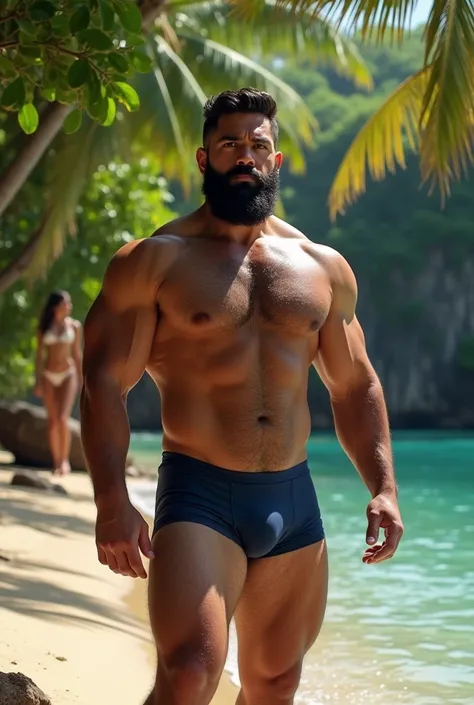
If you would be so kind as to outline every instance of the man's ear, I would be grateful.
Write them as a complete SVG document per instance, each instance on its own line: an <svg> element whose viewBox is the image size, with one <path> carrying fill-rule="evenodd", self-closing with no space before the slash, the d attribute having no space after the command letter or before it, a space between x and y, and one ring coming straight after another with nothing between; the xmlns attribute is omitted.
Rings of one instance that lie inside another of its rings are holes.
<svg viewBox="0 0 474 705"><path fill-rule="evenodd" d="M276 152L275 156L276 162L276 164L279 170L281 167L281 165L283 160L283 156L281 152Z"/></svg>
<svg viewBox="0 0 474 705"><path fill-rule="evenodd" d="M204 174L206 168L207 162L207 151L202 147L201 147L197 149L196 156L196 160L201 174Z"/></svg>

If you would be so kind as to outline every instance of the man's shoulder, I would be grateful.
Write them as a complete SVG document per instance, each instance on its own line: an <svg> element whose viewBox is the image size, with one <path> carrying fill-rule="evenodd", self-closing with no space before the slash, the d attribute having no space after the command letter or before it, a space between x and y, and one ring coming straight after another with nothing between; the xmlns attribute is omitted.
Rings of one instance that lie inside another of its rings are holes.
<svg viewBox="0 0 474 705"><path fill-rule="evenodd" d="M297 240L310 242L308 238L299 230L288 222L281 219L276 216L272 216L268 222L270 233L285 239Z"/></svg>
<svg viewBox="0 0 474 705"><path fill-rule="evenodd" d="M131 241L119 248L108 264L103 280L102 293L107 296L120 300L125 294L130 301L134 300L154 298L169 268L175 260L183 244L180 238L170 234L158 238L150 237Z"/></svg>
<svg viewBox="0 0 474 705"><path fill-rule="evenodd" d="M273 216L271 220L271 228L274 233L284 238L299 241L303 248L323 266L329 273L341 270L350 269L348 262L340 252L329 246L315 242L310 239L301 231L289 223Z"/></svg>
<svg viewBox="0 0 474 705"><path fill-rule="evenodd" d="M340 252L330 246L308 240L308 249L314 258L320 262L329 272L336 271L349 267L348 262Z"/></svg>

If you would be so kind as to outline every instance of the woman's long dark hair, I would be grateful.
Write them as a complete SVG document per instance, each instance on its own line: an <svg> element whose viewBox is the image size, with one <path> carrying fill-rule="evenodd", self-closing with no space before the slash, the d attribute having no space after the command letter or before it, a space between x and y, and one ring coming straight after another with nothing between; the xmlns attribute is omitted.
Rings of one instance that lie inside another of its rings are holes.
<svg viewBox="0 0 474 705"><path fill-rule="evenodd" d="M50 293L42 312L39 322L39 330L44 334L49 328L53 321L56 307L68 296L68 292L59 290Z"/></svg>

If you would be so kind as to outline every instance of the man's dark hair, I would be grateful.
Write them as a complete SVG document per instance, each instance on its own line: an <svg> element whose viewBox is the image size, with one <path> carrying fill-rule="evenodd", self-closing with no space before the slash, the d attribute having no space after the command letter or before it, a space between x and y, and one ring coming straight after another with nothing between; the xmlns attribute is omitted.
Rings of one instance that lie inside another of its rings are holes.
<svg viewBox="0 0 474 705"><path fill-rule="evenodd" d="M272 137L276 147L278 140L278 124L276 119L277 107L275 100L268 93L252 88L240 88L242 89L225 91L215 96L211 96L207 101L204 106L203 112L204 116L203 137L203 144L205 144L206 139L211 132L216 129L220 117L225 114L242 113L258 113L263 115L270 120Z"/></svg>

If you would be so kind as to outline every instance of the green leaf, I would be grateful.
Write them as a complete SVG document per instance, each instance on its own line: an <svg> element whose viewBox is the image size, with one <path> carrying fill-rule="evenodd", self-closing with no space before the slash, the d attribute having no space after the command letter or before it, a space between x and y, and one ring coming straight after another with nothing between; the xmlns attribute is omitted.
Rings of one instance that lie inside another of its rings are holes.
<svg viewBox="0 0 474 705"><path fill-rule="evenodd" d="M35 39L31 35L27 34L21 30L20 30L18 38L19 40L19 44L24 47L32 47L36 45Z"/></svg>
<svg viewBox="0 0 474 705"><path fill-rule="evenodd" d="M107 106L105 114L105 118L101 120L101 124L107 127L113 124L116 116L116 106L115 101L111 98L106 98Z"/></svg>
<svg viewBox="0 0 474 705"><path fill-rule="evenodd" d="M107 0L100 0L99 4L99 8L101 20L102 28L103 30L108 31L112 29L114 22L115 17L115 13L113 8Z"/></svg>
<svg viewBox="0 0 474 705"><path fill-rule="evenodd" d="M89 105L93 104L100 100L101 96L101 84L99 79L95 70L91 68L88 78L87 83L88 92L89 100Z"/></svg>
<svg viewBox="0 0 474 705"><path fill-rule="evenodd" d="M69 37L70 33L70 26L69 17L64 15L57 15L51 19L50 24L53 30L55 35L59 37Z"/></svg>
<svg viewBox="0 0 474 705"><path fill-rule="evenodd" d="M20 126L24 133L29 135L34 133L38 126L39 122L39 118L38 113L35 107L32 103L28 103L23 105L18 114L18 121Z"/></svg>
<svg viewBox="0 0 474 705"><path fill-rule="evenodd" d="M66 90L59 88L56 91L56 100L63 104L74 104L77 99L77 95L76 91L72 90Z"/></svg>
<svg viewBox="0 0 474 705"><path fill-rule="evenodd" d="M26 46L22 45L18 47L18 51L22 54L22 56L34 59L38 59L42 56L42 52L40 47L36 46ZM27 63L34 65L39 63L36 61L32 61Z"/></svg>
<svg viewBox="0 0 474 705"><path fill-rule="evenodd" d="M25 85L22 77L18 77L4 89L0 102L0 105L5 108L20 108L25 100Z"/></svg>
<svg viewBox="0 0 474 705"><path fill-rule="evenodd" d="M82 121L83 115L82 111L76 109L69 114L64 121L63 125L63 129L64 133L68 134L72 134L78 131L82 125Z"/></svg>
<svg viewBox="0 0 474 705"><path fill-rule="evenodd" d="M134 50L128 53L128 55L133 67L137 72L142 73L147 73L151 70L153 65L151 60L149 56L140 51Z"/></svg>
<svg viewBox="0 0 474 705"><path fill-rule="evenodd" d="M47 100L47 101L52 102L56 99L56 92L55 88L51 87L43 87L40 91L40 95Z"/></svg>
<svg viewBox="0 0 474 705"><path fill-rule="evenodd" d="M100 122L106 117L107 110L108 106L107 101L101 94L98 99L94 101L89 100L86 108L88 113L93 120Z"/></svg>
<svg viewBox="0 0 474 705"><path fill-rule="evenodd" d="M79 38L86 43L93 49L97 51L109 51L114 48L114 46L111 38L101 30L94 28L90 28L80 33Z"/></svg>
<svg viewBox="0 0 474 705"><path fill-rule="evenodd" d="M129 62L127 56L123 54L110 54L108 57L109 64L117 71L121 73L127 73L129 69Z"/></svg>
<svg viewBox="0 0 474 705"><path fill-rule="evenodd" d="M73 88L78 88L88 82L89 77L91 72L90 65L87 59L81 59L79 60L75 60L71 65L68 71L67 76L68 84Z"/></svg>
<svg viewBox="0 0 474 705"><path fill-rule="evenodd" d="M123 103L128 111L131 112L138 110L140 106L140 102L139 97L136 91L129 84L122 82L114 82L114 87L116 95L119 101Z"/></svg>
<svg viewBox="0 0 474 705"><path fill-rule="evenodd" d="M54 5L46 0L39 0L38 2L34 2L28 10L28 15L30 19L34 22L43 22L48 20L52 18L56 13L56 9Z"/></svg>
<svg viewBox="0 0 474 705"><path fill-rule="evenodd" d="M73 34L87 29L89 25L90 21L90 13L89 8L85 5L81 5L77 10L72 16L69 24L71 33Z"/></svg>
<svg viewBox="0 0 474 705"><path fill-rule="evenodd" d="M128 3L127 6L117 7L117 13L124 29L134 33L139 33L142 26L142 18L141 13L137 5Z"/></svg>
<svg viewBox="0 0 474 705"><path fill-rule="evenodd" d="M12 73L16 75L16 70L14 64L4 55L0 54L0 74L4 77L8 77Z"/></svg>
<svg viewBox="0 0 474 705"><path fill-rule="evenodd" d="M18 25L22 32L23 32L31 37L36 37L38 29L36 25L32 22L27 20L19 19L17 21Z"/></svg>
<svg viewBox="0 0 474 705"><path fill-rule="evenodd" d="M146 44L146 40L143 35L135 33L127 33L126 37L127 47L137 47L142 46Z"/></svg>

